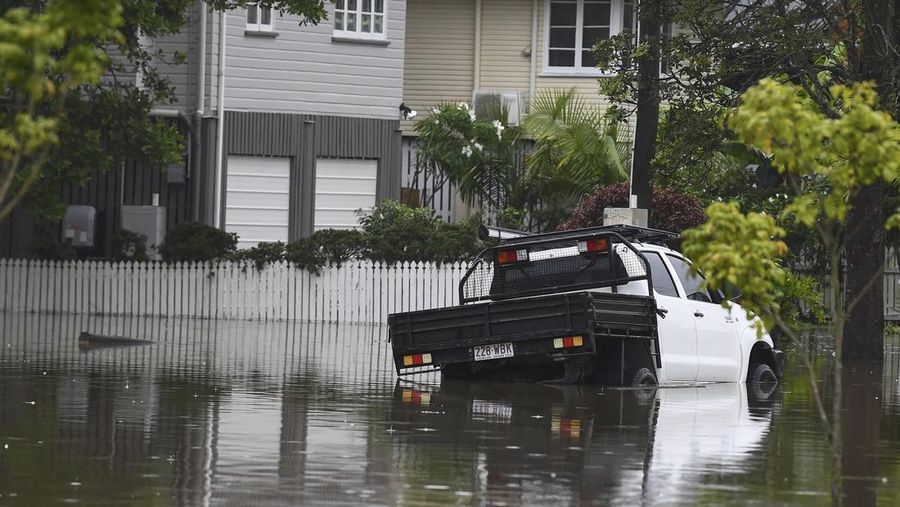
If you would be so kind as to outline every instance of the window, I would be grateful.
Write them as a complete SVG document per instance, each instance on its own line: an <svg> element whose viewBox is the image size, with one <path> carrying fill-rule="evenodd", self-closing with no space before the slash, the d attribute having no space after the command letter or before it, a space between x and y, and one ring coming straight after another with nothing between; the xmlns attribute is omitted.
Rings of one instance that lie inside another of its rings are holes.
<svg viewBox="0 0 900 507"><path fill-rule="evenodd" d="M367 39L385 39L386 23L385 0L335 0L334 25L334 35L344 37Z"/></svg>
<svg viewBox="0 0 900 507"><path fill-rule="evenodd" d="M271 8L260 7L256 4L247 6L247 24L246 29L249 31L264 31L269 32L273 31L273 17Z"/></svg>
<svg viewBox="0 0 900 507"><path fill-rule="evenodd" d="M651 252L643 252L648 261L651 272L651 278L654 289L658 294L675 297L679 297L674 282L669 271L662 260L661 256L657 253Z"/></svg>
<svg viewBox="0 0 900 507"><path fill-rule="evenodd" d="M701 274L690 274L690 264L679 257L670 254L666 254L676 274L680 280L688 299L706 302L713 302L714 299L710 296L710 292L702 287L704 280Z"/></svg>
<svg viewBox="0 0 900 507"><path fill-rule="evenodd" d="M548 5L546 38L545 71L556 72L597 74L595 58L591 52L596 41L608 38L625 30L633 31L636 24L634 0L551 0Z"/></svg>

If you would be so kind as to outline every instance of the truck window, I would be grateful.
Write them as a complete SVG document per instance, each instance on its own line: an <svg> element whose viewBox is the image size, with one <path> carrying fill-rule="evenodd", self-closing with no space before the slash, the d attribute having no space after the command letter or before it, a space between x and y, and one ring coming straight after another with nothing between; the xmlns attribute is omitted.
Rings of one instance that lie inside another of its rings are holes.
<svg viewBox="0 0 900 507"><path fill-rule="evenodd" d="M688 299L713 303L714 298L711 297L710 292L702 287L704 280L701 275L690 274L690 264L679 257L669 254L667 256L682 284Z"/></svg>
<svg viewBox="0 0 900 507"><path fill-rule="evenodd" d="M655 291L662 295L679 297L673 280L659 253L645 251L644 254L648 261L651 273L653 287Z"/></svg>

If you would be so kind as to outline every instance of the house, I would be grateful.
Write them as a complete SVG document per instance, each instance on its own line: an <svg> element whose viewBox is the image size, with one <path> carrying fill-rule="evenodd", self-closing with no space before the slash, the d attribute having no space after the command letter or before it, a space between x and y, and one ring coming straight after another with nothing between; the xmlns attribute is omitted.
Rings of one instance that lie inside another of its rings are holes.
<svg viewBox="0 0 900 507"><path fill-rule="evenodd" d="M451 3L432 0L408 0L406 46L403 87L406 103L415 109L425 111L442 102L470 101L478 93L507 93L521 95L521 108L527 111L529 101L540 88L575 88L593 105L604 107L605 101L598 93L598 81L603 75L595 66L591 50L596 40L618 34L626 27L636 27L635 0L459 0ZM412 122L403 122L404 134L412 134Z"/></svg>
<svg viewBox="0 0 900 507"><path fill-rule="evenodd" d="M180 123L188 149L183 167L154 168L151 161L135 161L120 171L96 175L87 186L62 189L63 203L96 206L105 238L104 252L110 254L110 237L121 225L121 205L155 205L165 208L168 228L182 221L200 221L238 234L242 248L263 241L287 241L303 237L320 228L347 228L357 224L356 209L372 207L379 199L399 197L401 141L399 120L402 95L406 16L406 0L338 0L326 3L329 18L316 26L300 26L298 18L254 6L219 13L208 10L202 1L191 7L189 23L181 33L144 41L148 48L187 55L184 64L159 64L159 71L175 86L176 102L159 106L151 113ZM27 256L31 233L27 213L20 212L0 226L0 256Z"/></svg>
<svg viewBox="0 0 900 507"><path fill-rule="evenodd" d="M604 76L596 67L591 50L596 40L620 33L624 28L636 26L635 0L456 0L450 3L431 0L407 0L406 18L407 22L403 91L406 104L425 115L435 106L445 102L476 101L483 95L500 94L515 116L526 113L533 97L541 89L576 89L589 105L602 109L608 104L599 93L597 80ZM404 186L415 186L430 194L434 189L428 188L430 181L415 172L415 122L401 121L404 138ZM446 207L462 208L461 203L447 195L442 195ZM445 218L452 219L462 216L454 210L438 209Z"/></svg>

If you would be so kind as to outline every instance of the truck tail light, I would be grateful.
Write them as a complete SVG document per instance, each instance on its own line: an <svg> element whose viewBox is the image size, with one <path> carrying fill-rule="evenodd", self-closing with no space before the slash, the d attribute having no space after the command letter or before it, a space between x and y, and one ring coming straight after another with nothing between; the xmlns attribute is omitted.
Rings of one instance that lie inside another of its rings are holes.
<svg viewBox="0 0 900 507"><path fill-rule="evenodd" d="M574 336L559 338L554 339L553 345L555 349L562 349L566 348L579 347L583 346L583 337L579 335L580 336Z"/></svg>
<svg viewBox="0 0 900 507"><path fill-rule="evenodd" d="M432 363L432 357L430 353L420 354L403 356L403 366L406 367L426 365Z"/></svg>
<svg viewBox="0 0 900 507"><path fill-rule="evenodd" d="M524 248L519 250L513 250L499 251L497 255L497 260L500 265L512 264L512 263L528 261L529 260L528 251Z"/></svg>
<svg viewBox="0 0 900 507"><path fill-rule="evenodd" d="M579 253L591 253L604 252L609 249L609 240L606 238L597 238L578 242L578 247Z"/></svg>

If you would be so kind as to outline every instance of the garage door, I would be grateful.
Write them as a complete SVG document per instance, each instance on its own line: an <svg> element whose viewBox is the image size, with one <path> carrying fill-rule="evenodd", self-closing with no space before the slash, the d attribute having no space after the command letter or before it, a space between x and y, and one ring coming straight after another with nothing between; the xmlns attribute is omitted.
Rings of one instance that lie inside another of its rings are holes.
<svg viewBox="0 0 900 507"><path fill-rule="evenodd" d="M315 210L314 230L331 228L340 229L351 229L359 226L357 210L368 210L374 207L376 198L377 164L376 160L318 159L316 165Z"/></svg>
<svg viewBox="0 0 900 507"><path fill-rule="evenodd" d="M239 241L238 248L250 248L261 242L288 241L290 158L228 156L225 219L225 231L237 233Z"/></svg>

